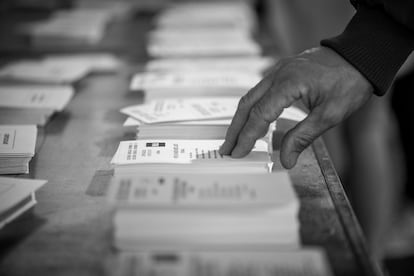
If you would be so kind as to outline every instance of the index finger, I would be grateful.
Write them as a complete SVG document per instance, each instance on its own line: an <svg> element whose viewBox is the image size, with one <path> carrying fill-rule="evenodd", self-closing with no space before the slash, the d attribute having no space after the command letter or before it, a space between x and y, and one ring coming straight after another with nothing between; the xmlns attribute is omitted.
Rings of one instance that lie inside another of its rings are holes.
<svg viewBox="0 0 414 276"><path fill-rule="evenodd" d="M238 105L237 110L227 131L224 143L220 148L219 153L225 155L230 155L233 149L237 142L237 139L241 130L244 126L248 118L251 109L261 98L270 88L272 84L272 80L270 77L266 77L261 81L254 87L248 91L248 93L241 98Z"/></svg>
<svg viewBox="0 0 414 276"><path fill-rule="evenodd" d="M235 158L240 158L245 156L251 151L255 144L256 140L264 136L268 132L269 124L277 119L285 108L291 105L296 100L295 93L295 87L290 85L276 82L273 86L252 108L250 112L246 123L240 131L236 145L233 149L231 156Z"/></svg>

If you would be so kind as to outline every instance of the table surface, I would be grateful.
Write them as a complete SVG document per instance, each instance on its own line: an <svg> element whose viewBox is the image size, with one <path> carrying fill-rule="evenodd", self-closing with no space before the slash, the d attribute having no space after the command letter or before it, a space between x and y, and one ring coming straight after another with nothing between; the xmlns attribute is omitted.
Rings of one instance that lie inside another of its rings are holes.
<svg viewBox="0 0 414 276"><path fill-rule="evenodd" d="M112 246L112 209L106 204L105 193L113 172L110 161L120 141L134 138L134 130L121 127L126 117L119 112L120 108L141 102L142 94L128 92L128 84L132 72L142 69L139 64L145 61L145 32L150 26L150 18L146 15L119 21L110 25L106 37L98 50L109 50L119 54L128 64L117 73L90 75L76 84L77 93L64 112L55 115L45 127L39 129L36 155L30 164L30 178L47 179L48 183L36 193L38 203L33 209L0 231L0 275L106 275L109 264L116 254ZM289 172L301 203L299 218L301 225L300 236L303 246L320 246L325 249L335 275L381 275L380 271L367 252L363 236L322 140L318 140L302 154L296 167ZM31 56L45 53L38 50L28 49L26 40L13 37L0 46L0 58ZM16 22L14 17L11 21L1 20L0 30L6 29L5 22ZM97 50L88 46L85 50ZM63 51L79 51L72 48Z"/></svg>

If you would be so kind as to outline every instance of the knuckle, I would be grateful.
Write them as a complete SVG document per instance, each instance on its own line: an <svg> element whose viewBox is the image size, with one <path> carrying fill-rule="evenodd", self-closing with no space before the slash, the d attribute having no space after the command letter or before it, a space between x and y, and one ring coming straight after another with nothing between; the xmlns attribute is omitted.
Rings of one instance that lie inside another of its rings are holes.
<svg viewBox="0 0 414 276"><path fill-rule="evenodd" d="M313 142L313 138L312 136L305 133L301 133L301 134L294 137L293 138L293 147L295 151L300 152L301 152L306 148Z"/></svg>
<svg viewBox="0 0 414 276"><path fill-rule="evenodd" d="M241 136L239 140L239 144L242 145L243 148L247 148L249 149L253 147L254 145L254 144L258 138L256 133L254 132L244 132Z"/></svg>
<svg viewBox="0 0 414 276"><path fill-rule="evenodd" d="M239 101L238 105L238 109L244 109L248 108L250 102L250 98L247 93L246 95L242 96L240 100Z"/></svg>
<svg viewBox="0 0 414 276"><path fill-rule="evenodd" d="M250 116L253 119L264 119L264 109L262 105L261 104L257 104L251 109Z"/></svg>
<svg viewBox="0 0 414 276"><path fill-rule="evenodd" d="M259 103L254 106L253 107L250 112L250 118L255 122L264 122L268 124L272 123L273 119L272 118L272 113L273 111L265 106L265 104L261 103Z"/></svg>
<svg viewBox="0 0 414 276"><path fill-rule="evenodd" d="M336 108L329 108L331 109L326 109L323 113L321 117L321 123L326 126L333 126L337 124L343 120L343 116L340 111Z"/></svg>
<svg viewBox="0 0 414 276"><path fill-rule="evenodd" d="M311 88L308 84L302 81L298 81L296 84L296 89L302 97L305 97L310 94Z"/></svg>

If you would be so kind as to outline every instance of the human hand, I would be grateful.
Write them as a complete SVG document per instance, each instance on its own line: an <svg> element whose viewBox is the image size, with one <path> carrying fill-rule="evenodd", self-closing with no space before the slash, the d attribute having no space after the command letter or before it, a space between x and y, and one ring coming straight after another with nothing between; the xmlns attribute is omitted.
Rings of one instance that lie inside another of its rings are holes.
<svg viewBox="0 0 414 276"><path fill-rule="evenodd" d="M334 51L325 47L319 47L305 51L299 55L281 60L269 74L246 94L241 99L231 124L228 128L225 141L219 150L222 155L230 155L235 158L241 158L248 154L254 146L256 140L264 136L267 132L270 123L277 119L283 110L299 100L309 109L309 115L286 133L282 141L280 156L281 162L285 168L290 169L295 165L300 154L307 147L318 137L330 128L338 124L369 100L374 88L361 73Z"/></svg>

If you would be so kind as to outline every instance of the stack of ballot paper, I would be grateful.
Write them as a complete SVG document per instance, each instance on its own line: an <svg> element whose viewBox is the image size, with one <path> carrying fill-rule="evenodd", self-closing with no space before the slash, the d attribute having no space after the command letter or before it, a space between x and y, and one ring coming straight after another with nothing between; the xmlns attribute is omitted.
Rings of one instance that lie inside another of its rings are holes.
<svg viewBox="0 0 414 276"><path fill-rule="evenodd" d="M236 110L238 98L228 97L222 98L178 98L162 99L150 101L145 104L132 106L121 109L121 112L130 117L125 121L124 126L133 126L137 127L137 139L155 139L159 138L166 139L224 139L228 128L231 122L231 118ZM301 121L308 115L298 108L293 106L285 109L279 117L279 119L285 119L295 121ZM276 128L276 121L270 125L267 136L270 140L273 132Z"/></svg>
<svg viewBox="0 0 414 276"><path fill-rule="evenodd" d="M281 248L297 248L299 244L298 221L297 216L299 208L299 202L291 184L289 176L286 171L268 174L246 174L240 173L235 175L211 174L160 173L164 170L158 170L157 174L145 173L118 176L114 180L108 195L111 202L117 205L114 220L116 246L125 250L144 249L210 248L261 247L277 246Z"/></svg>
<svg viewBox="0 0 414 276"><path fill-rule="evenodd" d="M147 49L150 56L159 57L178 57L189 56L193 57L228 56L256 56L261 53L261 49L257 43L251 38L251 32L255 29L256 23L256 18L251 8L248 4L241 2L223 2L205 3L182 3L171 6L159 14L156 18L155 22L156 30L150 33L148 40Z"/></svg>
<svg viewBox="0 0 414 276"><path fill-rule="evenodd" d="M129 11L128 6L121 5L115 3L101 7L82 8L64 11L55 12L52 16L44 21L38 22L22 28L23 32L28 34L31 39L31 44L36 47L66 46L71 45L75 45L96 44L102 40L106 30L107 24L115 18L121 15L126 15Z"/></svg>
<svg viewBox="0 0 414 276"><path fill-rule="evenodd" d="M151 33L148 36L148 42L150 45L175 44L182 42L183 35L187 40L187 44L196 44L194 43L203 44L211 44L214 42L223 42L229 44L231 38L235 44L250 42L254 43L253 38L248 35L246 31L240 32L226 31L222 30L218 32L212 32L211 29L203 29L201 33L199 29L194 30L190 30L184 34L182 32L180 34L174 31L169 32L165 29L160 31Z"/></svg>
<svg viewBox="0 0 414 276"><path fill-rule="evenodd" d="M177 41L183 38L187 38L193 41L198 40L196 39L206 40L210 38L217 40L228 40L233 39L237 41L241 39L245 39L247 37L250 41L250 30L242 29L231 29L231 30L223 28L201 28L186 29L185 32L181 29L164 27L162 28L154 29L148 32L147 37L148 42L151 43L151 41L167 41L165 42Z"/></svg>
<svg viewBox="0 0 414 276"><path fill-rule="evenodd" d="M154 100L145 104L127 107L120 110L131 118L127 124L137 127L137 139L155 139L159 138L166 139L224 139L227 129L231 122L231 118L236 109L238 98L234 97L225 97L221 98L174 98Z"/></svg>
<svg viewBox="0 0 414 276"><path fill-rule="evenodd" d="M14 174L29 173L29 163L35 153L36 140L37 136L37 128L33 125L0 125L0 174Z"/></svg>
<svg viewBox="0 0 414 276"><path fill-rule="evenodd" d="M72 64L75 68L78 67L84 67L87 72L89 73L112 72L116 72L120 68L121 64L120 59L112 54L106 53L91 53L85 54L73 54L47 55L43 60L44 63L51 66L68 65Z"/></svg>
<svg viewBox="0 0 414 276"><path fill-rule="evenodd" d="M171 57L194 56L253 56L261 54L261 49L257 44L257 43L250 39L246 39L239 42L221 40L214 37L208 39L204 39L204 41L190 40L182 40L163 42L164 43L156 42L152 42L148 47L148 52L151 56L158 57ZM183 39L187 39L184 36Z"/></svg>
<svg viewBox="0 0 414 276"><path fill-rule="evenodd" d="M95 9L99 9L104 10L108 13L113 17L116 18L120 17L124 17L130 13L134 5L133 1L125 0L120 1L106 0L75 0L73 4L76 10Z"/></svg>
<svg viewBox="0 0 414 276"><path fill-rule="evenodd" d="M36 23L26 27L24 31L30 35L32 46L38 47L68 45L91 44L95 44L102 40L109 19L108 14L91 10L61 12L57 13L51 18L41 22Z"/></svg>
<svg viewBox="0 0 414 276"><path fill-rule="evenodd" d="M35 191L44 185L48 181L44 180L39 180L25 179L6 177L0 177L0 229L15 219L28 210L36 204Z"/></svg>
<svg viewBox="0 0 414 276"><path fill-rule="evenodd" d="M242 173L252 173L259 172L266 173L271 171L273 164L270 157L269 150L271 144L264 140L258 140L251 152L245 157L240 159L236 159L218 154L219 147L223 144L224 140L203 140L154 139L150 140L140 140L122 141L119 146L111 162L115 167L114 171L115 175L128 173L149 172L181 172L201 173L205 172L229 174Z"/></svg>
<svg viewBox="0 0 414 276"><path fill-rule="evenodd" d="M138 120L139 125L137 125L137 139L155 139L159 138L166 139L224 139L226 134L227 129L231 122L231 119L222 119L220 120L211 120L189 121L184 121L167 123L153 124L141 124Z"/></svg>
<svg viewBox="0 0 414 276"><path fill-rule="evenodd" d="M180 58L158 59L150 60L146 65L146 70L149 71L173 72L180 71L188 72L207 71L222 71L226 72L233 71L239 71L257 74L261 74L277 61L275 59L268 57L258 57L227 57L217 58L213 57L209 58Z"/></svg>
<svg viewBox="0 0 414 276"><path fill-rule="evenodd" d="M6 80L23 82L38 83L65 84L72 83L86 76L88 72L88 68L79 64L58 63L60 64L40 61L31 61L20 61L9 64L0 69L0 80Z"/></svg>
<svg viewBox="0 0 414 276"><path fill-rule="evenodd" d="M44 125L55 112L62 111L69 102L73 96L74 92L73 88L69 86L35 85L0 85L0 124L31 124Z"/></svg>
<svg viewBox="0 0 414 276"><path fill-rule="evenodd" d="M143 104L126 107L121 109L121 113L125 114L143 123L150 124L172 122L203 120L230 119L234 114L237 108L238 101L238 97L205 97L203 98L170 98L153 100Z"/></svg>
<svg viewBox="0 0 414 276"><path fill-rule="evenodd" d="M245 29L252 30L256 25L256 18L249 4L241 1L235 1L231 2L227 1L217 2L182 3L178 3L169 7L157 15L155 22L156 26L160 29L165 28L179 28L186 29L203 28L226 29Z"/></svg>
<svg viewBox="0 0 414 276"><path fill-rule="evenodd" d="M144 91L147 99L159 98L176 97L208 96L212 97L217 96L242 96L251 88L257 84L261 79L261 75L253 72L244 72L236 71L195 71L189 72L187 71L164 72L147 72L135 74L130 85L130 90L135 91Z"/></svg>
<svg viewBox="0 0 414 276"><path fill-rule="evenodd" d="M334 276L326 255L323 248L315 247L306 247L295 250L280 250L279 248L263 249L233 250L210 251L204 250L164 252L127 252L120 254L114 267L114 272L110 274L116 276L135 275L159 275L182 276L233 276L237 275L242 276Z"/></svg>
<svg viewBox="0 0 414 276"><path fill-rule="evenodd" d="M236 111L239 99L236 97L207 97L203 98L171 98L152 100L144 104L130 106L120 109L121 113L129 116L123 126L161 127L167 124L182 125L229 125L232 117ZM284 109L278 118L295 121L302 121L308 114L294 105Z"/></svg>
<svg viewBox="0 0 414 276"><path fill-rule="evenodd" d="M9 80L23 82L51 84L68 84L76 82L83 78L88 74L92 72L112 72L117 70L120 65L120 61L113 55L102 53L96 53L94 54L82 54L60 55L53 55L47 56L43 59L39 60L24 60L11 63L0 69L0 80Z"/></svg>

